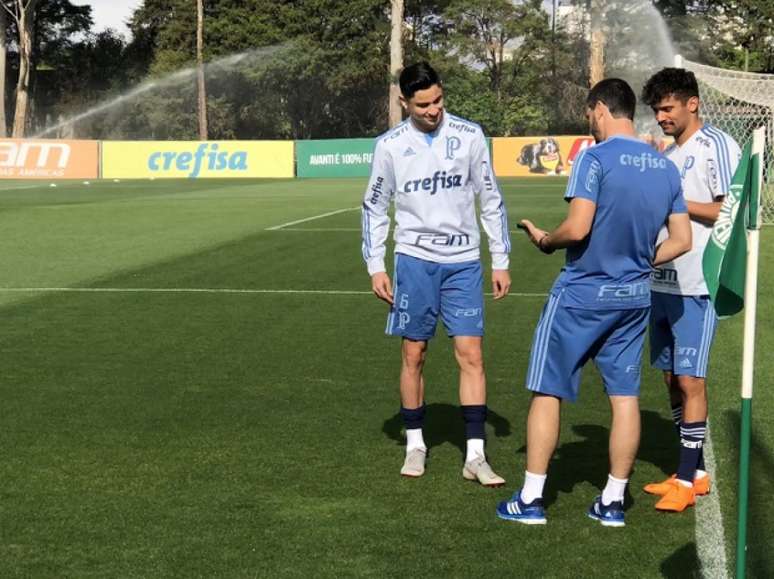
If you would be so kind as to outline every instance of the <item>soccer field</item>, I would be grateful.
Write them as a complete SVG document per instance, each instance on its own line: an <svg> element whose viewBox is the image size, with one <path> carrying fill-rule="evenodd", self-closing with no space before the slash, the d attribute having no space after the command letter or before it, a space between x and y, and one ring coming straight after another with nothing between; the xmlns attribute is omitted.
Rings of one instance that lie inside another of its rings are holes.
<svg viewBox="0 0 774 579"><path fill-rule="evenodd" d="M0 226L3 232L0 292L0 577L699 577L700 556L710 566L734 562L742 316L721 323L710 367L711 434L718 484L706 501L720 499L720 519L711 508L674 515L656 512L641 486L674 471L677 441L659 373L647 367L643 374L643 441L629 491L626 529L603 528L584 514L606 479L609 410L595 369L586 368L579 404L564 406L562 438L547 483L548 526L529 527L496 519L494 506L522 482L524 430L529 394L523 387L532 333L548 289L563 261L563 252L543 257L518 230L512 233L512 295L497 303L488 298L485 350L489 389L488 451L492 465L509 480L505 489L486 489L461 479L464 437L457 397L457 370L442 328L431 346L426 367L428 467L425 477L411 481L397 475L404 455L397 392L399 340L383 335L386 307L370 294L370 283L360 256L359 207L365 180L147 181L42 184L6 183L0 192ZM774 228L764 228L762 236L748 561L752 578L773 576L774 504L768 491L774 484L774 393L771 389L774 304ZM528 216L540 226L553 228L565 214L562 179L506 180L501 180L512 223Z"/></svg>

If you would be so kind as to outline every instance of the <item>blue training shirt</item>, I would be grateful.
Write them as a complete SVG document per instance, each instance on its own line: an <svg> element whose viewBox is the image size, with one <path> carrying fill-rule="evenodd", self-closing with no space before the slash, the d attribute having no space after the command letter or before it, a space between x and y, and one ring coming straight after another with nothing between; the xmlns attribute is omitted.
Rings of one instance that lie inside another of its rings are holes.
<svg viewBox="0 0 774 579"><path fill-rule="evenodd" d="M566 249L566 263L551 289L553 294L563 293L563 303L568 307L598 310L633 309L650 307L650 278L658 233L671 214L687 212L678 169L671 161L644 142L630 137L614 136L586 150L576 159L565 195L567 202L577 197L587 199L597 204L590 233L582 242Z"/></svg>

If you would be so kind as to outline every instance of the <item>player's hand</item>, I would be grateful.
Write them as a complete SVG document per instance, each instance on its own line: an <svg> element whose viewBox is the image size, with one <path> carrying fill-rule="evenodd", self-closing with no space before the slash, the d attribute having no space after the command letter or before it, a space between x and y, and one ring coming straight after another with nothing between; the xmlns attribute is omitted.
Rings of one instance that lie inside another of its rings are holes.
<svg viewBox="0 0 774 579"><path fill-rule="evenodd" d="M391 305L394 303L393 297L391 280L390 279L386 272L379 272L371 275L372 283L372 290L377 297Z"/></svg>
<svg viewBox="0 0 774 579"><path fill-rule="evenodd" d="M511 279L508 270L492 270L492 283L494 298L496 300L506 296L509 292L511 284Z"/></svg>
<svg viewBox="0 0 774 579"><path fill-rule="evenodd" d="M526 231L531 242L539 249L543 252L548 253L540 244L540 240L544 238L549 233L546 231L538 228L529 220L525 219L520 221L518 227Z"/></svg>

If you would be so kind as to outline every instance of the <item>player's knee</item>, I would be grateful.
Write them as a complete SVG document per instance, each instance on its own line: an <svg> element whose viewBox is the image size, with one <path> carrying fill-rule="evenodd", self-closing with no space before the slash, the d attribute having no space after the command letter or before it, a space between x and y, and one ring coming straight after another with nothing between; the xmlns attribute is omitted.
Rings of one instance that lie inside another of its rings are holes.
<svg viewBox="0 0 774 579"><path fill-rule="evenodd" d="M424 362L426 349L422 343L416 342L407 342L402 349L402 359L404 367L410 370L420 370L422 367Z"/></svg>
<svg viewBox="0 0 774 579"><path fill-rule="evenodd" d="M681 391L688 397L701 396L705 396L705 385L706 383L704 378L689 376L678 376L678 384Z"/></svg>
<svg viewBox="0 0 774 579"><path fill-rule="evenodd" d="M468 347L470 348L459 348L455 349L455 356L461 368L468 371L483 371L483 356L480 348Z"/></svg>

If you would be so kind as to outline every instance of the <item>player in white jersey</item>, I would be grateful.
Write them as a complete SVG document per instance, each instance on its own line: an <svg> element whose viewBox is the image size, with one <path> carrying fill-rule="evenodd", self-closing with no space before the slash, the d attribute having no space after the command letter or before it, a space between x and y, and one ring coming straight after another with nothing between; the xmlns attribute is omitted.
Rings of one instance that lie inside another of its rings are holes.
<svg viewBox="0 0 774 579"><path fill-rule="evenodd" d="M400 376L401 412L406 429L407 447L401 474L413 478L424 474L427 451L422 432L425 414L423 368L428 341L433 337L439 315L452 341L460 372L459 390L467 441L463 478L489 486L501 486L506 481L493 472L485 457L486 386L482 354L483 319L483 281L479 252L479 232L474 199L479 198L481 220L488 236L493 269L492 280L495 300L508 294L511 282L508 270L510 244L507 214L492 171L487 143L480 126L444 112L443 91L439 76L426 62L404 68L400 76L401 102L409 118L377 139L369 184L366 190L362 211L363 254L376 296L390 304L387 326L387 334L402 336L402 364ZM388 212L392 199L395 203L395 257L394 286L385 269L385 245L391 223Z"/></svg>
<svg viewBox="0 0 774 579"><path fill-rule="evenodd" d="M693 72L675 68L665 68L650 78L643 89L643 101L651 107L665 135L674 137L675 141L664 153L679 168L685 198L692 224L693 246L690 252L655 269L652 279L653 299L650 330L652 364L663 371L670 398L673 419L680 435L680 458L676 475L663 482L646 485L646 492L662 496L655 508L660 510L681 512L695 503L695 496L709 493L710 479L704 468L702 447L706 431L707 413L706 378L710 347L714 337L717 318L710 301L702 270L702 257L740 157L740 148L731 136L701 121L698 85Z"/></svg>

